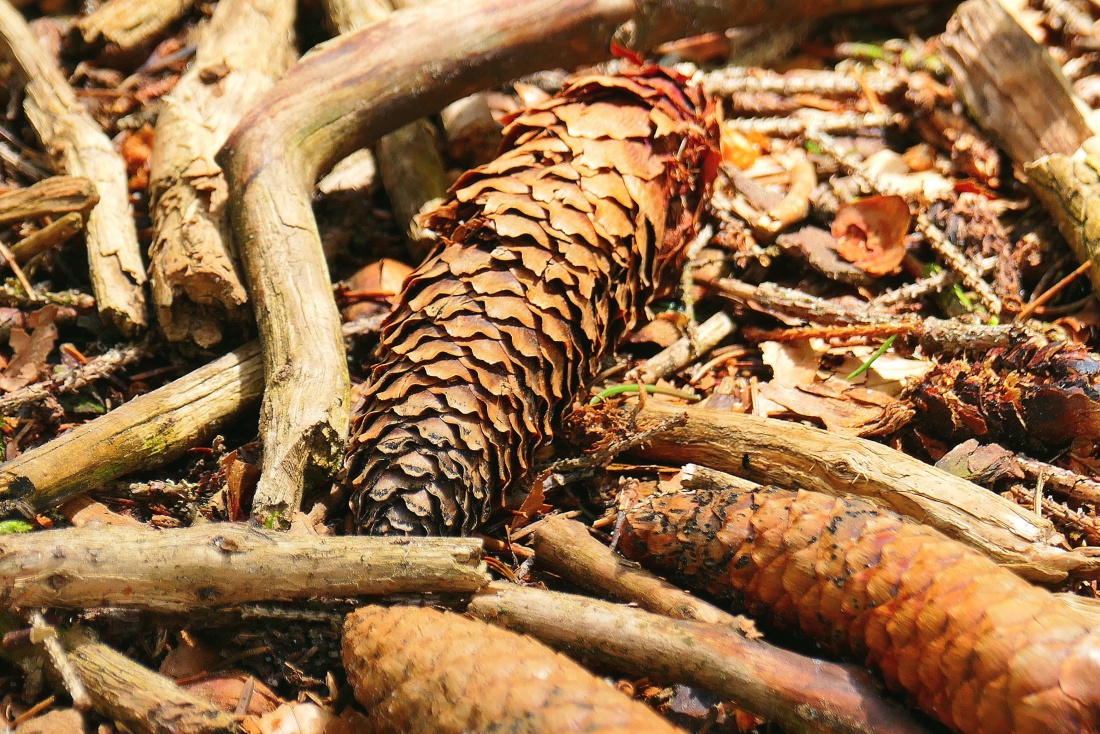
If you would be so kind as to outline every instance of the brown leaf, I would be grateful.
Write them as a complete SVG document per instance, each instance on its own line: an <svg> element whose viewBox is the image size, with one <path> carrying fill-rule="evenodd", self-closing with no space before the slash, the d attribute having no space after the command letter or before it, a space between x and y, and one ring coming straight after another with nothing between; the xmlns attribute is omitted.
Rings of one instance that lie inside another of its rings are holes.
<svg viewBox="0 0 1100 734"><path fill-rule="evenodd" d="M262 682L247 674L238 672L228 672L210 676L183 686L188 692L206 698L219 709L228 713L235 713L243 698L247 696L248 702L245 714L257 716L275 711L280 705L282 700Z"/></svg>
<svg viewBox="0 0 1100 734"><path fill-rule="evenodd" d="M246 717L241 726L245 734L329 734L330 727L339 720L330 712L312 703L288 703L282 705L277 709L260 717L252 716Z"/></svg>
<svg viewBox="0 0 1100 734"><path fill-rule="evenodd" d="M56 306L46 306L30 316L27 323L34 329L29 335L23 328L12 328L9 343L15 353L7 365L0 373L0 391L7 392L23 387L38 380L47 370L47 359L55 345L58 333L54 320L57 310Z"/></svg>
<svg viewBox="0 0 1100 734"><path fill-rule="evenodd" d="M832 234L837 240L837 251L844 258L865 272L872 275L884 275L898 272L905 255L905 239L909 229L910 213L905 200L895 195L869 197L842 207L838 212L832 227Z"/></svg>

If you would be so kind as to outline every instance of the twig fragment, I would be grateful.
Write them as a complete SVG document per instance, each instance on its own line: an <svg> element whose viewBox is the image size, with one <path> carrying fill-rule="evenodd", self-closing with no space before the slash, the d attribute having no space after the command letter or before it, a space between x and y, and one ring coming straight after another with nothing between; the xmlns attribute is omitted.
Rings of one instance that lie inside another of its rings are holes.
<svg viewBox="0 0 1100 734"><path fill-rule="evenodd" d="M39 44L23 16L8 3L0 3L0 50L13 60L17 75L25 84L24 108L31 123L58 168L69 175L85 177L93 182L100 198L88 216L86 227L89 262L93 288L101 318L127 336L133 336L146 327L147 317L143 288L146 278L134 221L130 209L125 165L112 143L79 103L72 88L54 61Z"/></svg>

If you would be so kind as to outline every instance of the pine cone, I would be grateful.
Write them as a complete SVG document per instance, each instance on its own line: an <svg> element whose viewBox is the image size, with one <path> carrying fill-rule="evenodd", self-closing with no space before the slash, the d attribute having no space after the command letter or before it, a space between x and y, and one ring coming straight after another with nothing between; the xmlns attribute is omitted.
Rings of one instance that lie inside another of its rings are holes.
<svg viewBox="0 0 1100 734"><path fill-rule="evenodd" d="M916 411L915 425L930 435L956 444L974 437L984 443L996 442L1015 450L1025 450L1047 455L1072 443L1084 455L1091 455L1100 441L1100 356L1081 347L1061 342L1045 346L1026 344L1009 349L995 349L979 361L959 359L938 364L907 396Z"/></svg>
<svg viewBox="0 0 1100 734"><path fill-rule="evenodd" d="M620 693L566 657L527 637L454 614L424 608L369 606L346 617L343 645L343 661L357 699L367 710L373 733L460 734L464 732L496 732L527 733L586 732L605 734L683 734L650 709Z"/></svg>
<svg viewBox="0 0 1100 734"><path fill-rule="evenodd" d="M536 451L550 442L556 422L600 366L602 358L642 316L647 303L677 279L685 245L694 232L696 208L701 196L700 169L713 159L714 129L700 93L671 71L635 67L616 76L582 76L568 84L561 95L515 116L505 130L501 156L459 178L448 201L421 222L439 234L442 244L410 278L384 331L344 471L353 488L353 508L364 531L442 534L469 533L531 469Z"/></svg>
<svg viewBox="0 0 1100 734"><path fill-rule="evenodd" d="M743 599L750 613L765 615L778 626L798 629L827 648L853 654L881 672L890 687L906 691L918 707L957 731L969 734L1076 734L1100 732L1100 633L1095 617L1073 608L1047 591L1031 585L977 553L927 527L910 523L865 501L768 487L757 491L699 491L645 499L629 512L619 544L625 556L666 571L686 584L722 597Z"/></svg>

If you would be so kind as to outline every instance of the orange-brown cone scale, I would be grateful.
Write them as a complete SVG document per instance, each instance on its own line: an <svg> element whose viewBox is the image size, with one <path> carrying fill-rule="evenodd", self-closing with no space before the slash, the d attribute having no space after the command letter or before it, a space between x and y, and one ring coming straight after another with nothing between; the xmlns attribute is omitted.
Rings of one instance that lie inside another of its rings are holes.
<svg viewBox="0 0 1100 734"><path fill-rule="evenodd" d="M441 246L407 279L399 303L384 329L344 469L360 529L372 533L453 534L470 532L532 468L536 451L549 444L557 420L598 370L603 357L642 316L647 303L678 280L684 247L694 233L696 211L713 161L714 126L701 94L672 72L633 66L618 75L575 77L558 97L515 115L506 129L500 157L461 176L447 201L423 222L441 236Z"/></svg>
<svg viewBox="0 0 1100 734"><path fill-rule="evenodd" d="M828 648L856 656L881 672L890 688L907 692L915 705L957 731L973 734L1083 734L1100 732L1100 630L1093 617L1070 606L1046 590L1033 586L958 542L862 500L769 488L754 492L700 491L644 499L628 513L620 543L622 553L697 589L744 601L749 611L782 627L796 628Z"/></svg>
<svg viewBox="0 0 1100 734"><path fill-rule="evenodd" d="M421 608L369 606L352 613L345 622L342 658L357 699L367 711L371 732L378 734L460 734L471 732L522 734L586 733L591 734L684 734L656 713L611 687L566 657L527 637L454 614Z"/></svg>

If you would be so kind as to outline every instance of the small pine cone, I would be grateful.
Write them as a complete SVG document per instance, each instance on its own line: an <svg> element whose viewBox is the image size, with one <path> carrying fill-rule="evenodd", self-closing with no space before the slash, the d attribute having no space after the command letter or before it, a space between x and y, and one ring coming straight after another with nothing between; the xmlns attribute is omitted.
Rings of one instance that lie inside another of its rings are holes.
<svg viewBox="0 0 1100 734"><path fill-rule="evenodd" d="M956 444L971 438L987 443L999 443L1014 450L1025 450L1045 455L1072 444L1083 455L1091 455L1100 442L1100 356L1083 348L1062 343L1043 346L1027 344L1009 349L994 349L980 361L957 359L939 364L908 392L907 398L916 410L915 425L925 433Z"/></svg>
<svg viewBox="0 0 1100 734"><path fill-rule="evenodd" d="M440 235L441 245L408 280L384 331L344 469L353 490L352 506L362 530L377 533L468 534L531 471L537 451L550 443L556 423L624 333L641 318L649 301L675 284L703 190L702 169L713 160L714 125L700 92L672 73L654 67L630 69L616 76L586 76L574 79L557 98L516 114L505 130L500 157L460 177L448 201L421 221Z"/></svg>
<svg viewBox="0 0 1100 734"><path fill-rule="evenodd" d="M1096 619L934 530L911 522L862 500L766 487L758 491L702 490L642 500L627 516L620 542L621 552L692 587L744 602L748 610L784 627L798 629L827 648L857 656L881 672L889 687L906 691L917 706L953 729L968 734L1097 734L1100 730L1100 632Z"/></svg>
<svg viewBox="0 0 1100 734"><path fill-rule="evenodd" d="M424 608L368 606L348 615L344 628L343 659L355 696L367 711L372 733L458 734L472 732L520 734L582 732L594 734L684 734L646 706L625 696L569 659L530 638L457 615Z"/></svg>

